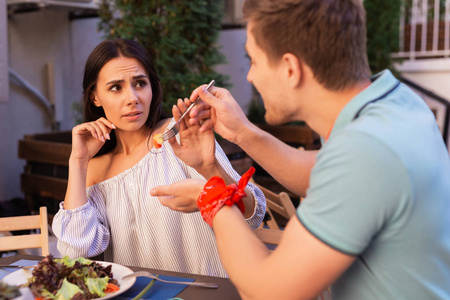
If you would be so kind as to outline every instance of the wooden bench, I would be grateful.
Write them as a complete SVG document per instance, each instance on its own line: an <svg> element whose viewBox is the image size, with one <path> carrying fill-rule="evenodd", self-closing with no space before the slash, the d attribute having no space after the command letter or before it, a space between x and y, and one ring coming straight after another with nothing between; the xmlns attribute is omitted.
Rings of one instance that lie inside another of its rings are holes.
<svg viewBox="0 0 450 300"><path fill-rule="evenodd" d="M56 214L58 207L58 203L64 200L67 185L68 175L68 162L71 151L71 132L61 132L57 133L27 135L19 141L19 147L18 154L19 158L27 160L24 171L21 175L21 189L31 211L37 212L40 206L47 206L50 215Z"/></svg>

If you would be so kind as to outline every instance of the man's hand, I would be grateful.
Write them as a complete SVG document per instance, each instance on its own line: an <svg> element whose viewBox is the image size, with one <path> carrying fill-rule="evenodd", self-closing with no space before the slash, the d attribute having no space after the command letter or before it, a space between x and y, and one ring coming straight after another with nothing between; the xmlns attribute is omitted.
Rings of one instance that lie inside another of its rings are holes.
<svg viewBox="0 0 450 300"><path fill-rule="evenodd" d="M232 96L229 91L223 88L215 87L211 87L209 91L203 85L193 91L189 99L194 102L199 96L204 103L194 106L190 113L190 121L191 125L202 121L202 125L199 131L203 132L212 128L216 132L226 139L234 143L238 143L239 137L244 133L245 129L249 128L252 124L247 118L239 105Z"/></svg>
<svg viewBox="0 0 450 300"><path fill-rule="evenodd" d="M151 189L150 194L152 196L158 197L161 204L171 209L176 211L180 211L185 213L189 213L198 211L197 200L206 182L202 180L196 179L187 179L168 185L155 187Z"/></svg>

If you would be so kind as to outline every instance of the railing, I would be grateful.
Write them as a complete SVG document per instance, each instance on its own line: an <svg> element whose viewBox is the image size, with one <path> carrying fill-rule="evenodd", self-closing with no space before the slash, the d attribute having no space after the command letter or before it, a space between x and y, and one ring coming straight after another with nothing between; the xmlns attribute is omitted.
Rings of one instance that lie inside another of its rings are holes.
<svg viewBox="0 0 450 300"><path fill-rule="evenodd" d="M400 19L399 52L392 55L396 58L407 58L413 61L415 58L450 57L450 0L402 0L402 9Z"/></svg>
<svg viewBox="0 0 450 300"><path fill-rule="evenodd" d="M446 109L445 110L445 115L443 127L443 131L442 133L445 144L448 146L449 125L450 121L450 101L442 97L441 97L419 85L405 78L401 77L400 76L400 80L412 88L429 97L435 101L436 101L444 105Z"/></svg>

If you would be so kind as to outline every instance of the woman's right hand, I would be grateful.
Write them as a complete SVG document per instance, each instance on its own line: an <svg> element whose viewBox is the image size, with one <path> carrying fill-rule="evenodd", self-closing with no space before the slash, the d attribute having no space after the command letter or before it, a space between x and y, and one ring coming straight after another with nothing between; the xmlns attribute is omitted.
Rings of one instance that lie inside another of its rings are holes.
<svg viewBox="0 0 450 300"><path fill-rule="evenodd" d="M71 158L73 159L90 160L100 149L104 145L105 141L110 139L110 133L112 129L116 129L115 125L113 124L105 118L101 117L95 121L83 123L73 128L72 133L72 149Z"/></svg>

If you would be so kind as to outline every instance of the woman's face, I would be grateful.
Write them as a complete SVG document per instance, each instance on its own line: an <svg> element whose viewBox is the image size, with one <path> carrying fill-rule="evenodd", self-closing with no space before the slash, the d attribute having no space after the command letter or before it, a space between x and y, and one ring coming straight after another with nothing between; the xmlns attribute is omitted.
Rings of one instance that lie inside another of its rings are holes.
<svg viewBox="0 0 450 300"><path fill-rule="evenodd" d="M134 131L142 128L149 116L152 97L152 91L149 76L141 64L137 59L120 56L111 60L105 64L99 73L98 78L92 100L95 105L103 108L107 119L115 125L119 129L127 131Z"/></svg>

